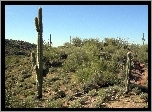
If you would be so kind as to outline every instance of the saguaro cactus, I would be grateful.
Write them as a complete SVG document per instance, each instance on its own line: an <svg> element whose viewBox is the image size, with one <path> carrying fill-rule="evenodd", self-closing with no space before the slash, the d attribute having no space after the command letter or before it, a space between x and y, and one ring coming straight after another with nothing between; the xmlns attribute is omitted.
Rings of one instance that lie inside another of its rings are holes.
<svg viewBox="0 0 152 112"><path fill-rule="evenodd" d="M41 98L42 96L42 90L43 76L45 76L48 72L49 69L48 68L44 69L43 68L42 58L43 56L43 41L42 34L43 30L42 19L42 8L40 7L38 11L38 17L39 18L35 17L35 22L36 30L38 33L37 48L37 59L36 61L35 54L34 52L31 53L31 57L32 65L34 69L35 71L36 69L36 79L38 94L37 98Z"/></svg>
<svg viewBox="0 0 152 112"><path fill-rule="evenodd" d="M52 44L51 37L51 33L50 36L50 47Z"/></svg>
<svg viewBox="0 0 152 112"><path fill-rule="evenodd" d="M129 90L130 79L131 71L131 63L132 53L130 48L128 48L127 58L126 71L126 92L130 91Z"/></svg>
<svg viewBox="0 0 152 112"><path fill-rule="evenodd" d="M71 43L71 35L70 37L70 45Z"/></svg>
<svg viewBox="0 0 152 112"><path fill-rule="evenodd" d="M145 42L144 36L144 32L143 35L143 39L142 37L143 44L144 46L144 40Z"/></svg>

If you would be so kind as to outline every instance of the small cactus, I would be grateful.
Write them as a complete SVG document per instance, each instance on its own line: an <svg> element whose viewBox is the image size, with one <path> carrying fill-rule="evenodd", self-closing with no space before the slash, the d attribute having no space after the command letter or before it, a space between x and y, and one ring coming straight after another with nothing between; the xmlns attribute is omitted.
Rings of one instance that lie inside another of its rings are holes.
<svg viewBox="0 0 152 112"><path fill-rule="evenodd" d="M131 49L128 48L128 50L129 50L127 54L127 58L126 71L126 92L130 91L129 90L130 78L129 78L131 74L131 66L132 60L131 62L132 54Z"/></svg>

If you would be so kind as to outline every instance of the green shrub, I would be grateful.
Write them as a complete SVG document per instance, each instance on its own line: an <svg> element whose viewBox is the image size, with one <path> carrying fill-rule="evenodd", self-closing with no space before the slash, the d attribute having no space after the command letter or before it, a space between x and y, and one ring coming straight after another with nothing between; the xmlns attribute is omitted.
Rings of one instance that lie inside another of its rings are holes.
<svg viewBox="0 0 152 112"><path fill-rule="evenodd" d="M89 60L89 61L93 61L95 58L97 54L98 56L99 52L99 47L98 49L97 45L88 43L86 44L81 48L84 49L88 56Z"/></svg>
<svg viewBox="0 0 152 112"><path fill-rule="evenodd" d="M113 85L115 86L110 86L106 88L103 88L98 91L98 95L102 97L104 102L105 101L106 101L118 99L122 94L123 96L123 94L125 90L125 88L123 87L119 87L121 86Z"/></svg>
<svg viewBox="0 0 152 112"><path fill-rule="evenodd" d="M81 105L85 105L86 104L86 100L87 102L89 97L88 96L84 96L82 97L81 97L78 99L81 104Z"/></svg>
<svg viewBox="0 0 152 112"><path fill-rule="evenodd" d="M91 83L99 86L110 85L117 84L119 81L117 75L113 74L112 72L106 71L101 71L102 67L101 69L98 63L92 63L90 67L85 67L84 69L81 65L80 67L77 71L75 75L76 80L75 78L76 83L82 83L86 86Z"/></svg>
<svg viewBox="0 0 152 112"><path fill-rule="evenodd" d="M103 76L103 82L100 82L104 84L104 82L106 83L113 84L111 85L116 84L118 83L118 79L116 75L111 72L107 71L103 72L104 75Z"/></svg>
<svg viewBox="0 0 152 112"><path fill-rule="evenodd" d="M67 60L63 63L63 69L67 72L75 72L80 65L82 65L83 62L87 62L88 60L88 56L84 50L79 48L78 48L74 50L72 54L68 56Z"/></svg>
<svg viewBox="0 0 152 112"><path fill-rule="evenodd" d="M93 108L100 108L102 103L103 103L104 97L98 96L94 102L93 103Z"/></svg>
<svg viewBox="0 0 152 112"><path fill-rule="evenodd" d="M75 101L71 101L69 107L70 108L82 108L81 102L78 100L73 100Z"/></svg>
<svg viewBox="0 0 152 112"><path fill-rule="evenodd" d="M105 89L101 88L98 92L98 96L100 96L104 98L105 97L107 93L106 93Z"/></svg>
<svg viewBox="0 0 152 112"><path fill-rule="evenodd" d="M54 82L52 86L52 90L56 92L59 90L60 85L60 81L55 81L57 82Z"/></svg>
<svg viewBox="0 0 152 112"><path fill-rule="evenodd" d="M116 47L112 45L107 45L109 46L106 46L104 50L109 53L114 53L117 48Z"/></svg>
<svg viewBox="0 0 152 112"><path fill-rule="evenodd" d="M148 94L147 93L143 93L143 92L139 94L140 98L145 100L147 103L148 99Z"/></svg>
<svg viewBox="0 0 152 112"><path fill-rule="evenodd" d="M10 98L12 99L10 103L10 107L8 108L34 108L39 107L39 103L37 101L33 100L33 98L32 97L28 97L28 98L24 100L20 100L18 96Z"/></svg>
<svg viewBox="0 0 152 112"><path fill-rule="evenodd" d="M65 42L63 45L66 47L64 48L70 48L72 46L69 42Z"/></svg>
<svg viewBox="0 0 152 112"><path fill-rule="evenodd" d="M50 100L49 100L47 105L46 108L62 108L63 102L63 100L59 98L60 99L52 100L54 101Z"/></svg>
<svg viewBox="0 0 152 112"><path fill-rule="evenodd" d="M61 54L62 54L61 50L59 48L55 48L51 47L50 48L46 50L47 49L44 49L43 54L43 56L47 59L52 60L50 61L54 60L59 59Z"/></svg>
<svg viewBox="0 0 152 112"><path fill-rule="evenodd" d="M5 108L12 108L12 105L11 107L12 102L11 93L10 92L6 92L5 95Z"/></svg>
<svg viewBox="0 0 152 112"><path fill-rule="evenodd" d="M53 67L52 67L50 68L49 69L49 73L51 74L57 72L57 68Z"/></svg>
<svg viewBox="0 0 152 112"><path fill-rule="evenodd" d="M140 60L138 61L146 65L147 68L148 62L148 44L142 45L135 45L133 44L131 45L133 49L134 57L135 59Z"/></svg>
<svg viewBox="0 0 152 112"><path fill-rule="evenodd" d="M94 71L93 71L89 68L80 68L82 69L78 69L76 73L76 82L79 83L81 82L86 83L89 81L91 81L90 77L93 75Z"/></svg>
<svg viewBox="0 0 152 112"><path fill-rule="evenodd" d="M94 90L89 91L88 95L93 97L94 96L98 95L97 91L95 90L97 89L92 89Z"/></svg>
<svg viewBox="0 0 152 112"><path fill-rule="evenodd" d="M138 95L143 92L137 87L135 87L131 90L134 92Z"/></svg>
<svg viewBox="0 0 152 112"><path fill-rule="evenodd" d="M78 37L74 37L76 38L72 38L72 44L76 46L76 47L80 47L82 44L82 40Z"/></svg>
<svg viewBox="0 0 152 112"><path fill-rule="evenodd" d="M38 103L36 103L33 99L33 102L31 98L29 99L24 100L26 101L21 101L21 102L17 104L19 105L16 105L16 108L34 108L39 107Z"/></svg>

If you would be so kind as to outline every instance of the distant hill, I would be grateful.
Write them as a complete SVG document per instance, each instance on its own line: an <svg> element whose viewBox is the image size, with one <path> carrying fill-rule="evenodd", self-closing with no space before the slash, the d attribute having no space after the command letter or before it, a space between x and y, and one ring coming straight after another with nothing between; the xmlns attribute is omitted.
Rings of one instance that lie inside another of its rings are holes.
<svg viewBox="0 0 152 112"><path fill-rule="evenodd" d="M11 40L7 39L5 39L5 56L12 55L27 55L25 56L29 55L29 54L32 50L36 49L36 44L32 44L28 42L16 40L9 39Z"/></svg>

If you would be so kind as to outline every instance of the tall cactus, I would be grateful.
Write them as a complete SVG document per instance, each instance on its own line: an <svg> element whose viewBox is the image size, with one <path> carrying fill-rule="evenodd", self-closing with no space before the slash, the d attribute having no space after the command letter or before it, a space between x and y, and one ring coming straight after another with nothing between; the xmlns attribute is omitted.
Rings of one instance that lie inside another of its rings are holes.
<svg viewBox="0 0 152 112"><path fill-rule="evenodd" d="M144 45L145 38L144 37L144 32L143 34L143 39L142 37L143 45Z"/></svg>
<svg viewBox="0 0 152 112"><path fill-rule="evenodd" d="M38 32L37 47L37 59L36 61L35 54L34 52L31 53L31 57L32 65L34 69L35 71L36 69L36 79L38 94L37 98L41 98L42 96L42 90L43 76L45 76L48 72L49 69L48 68L44 69L43 68L42 58L43 56L43 41L42 34L43 30L42 19L42 8L40 7L38 11L38 17L39 18L35 17L35 21L36 31Z"/></svg>
<svg viewBox="0 0 152 112"><path fill-rule="evenodd" d="M130 91L129 90L130 79L131 71L131 63L132 53L130 48L128 48L127 58L126 71L126 92Z"/></svg>
<svg viewBox="0 0 152 112"><path fill-rule="evenodd" d="M50 47L52 44L51 37L51 33L50 36Z"/></svg>
<svg viewBox="0 0 152 112"><path fill-rule="evenodd" d="M70 45L71 43L71 35L70 37Z"/></svg>

